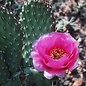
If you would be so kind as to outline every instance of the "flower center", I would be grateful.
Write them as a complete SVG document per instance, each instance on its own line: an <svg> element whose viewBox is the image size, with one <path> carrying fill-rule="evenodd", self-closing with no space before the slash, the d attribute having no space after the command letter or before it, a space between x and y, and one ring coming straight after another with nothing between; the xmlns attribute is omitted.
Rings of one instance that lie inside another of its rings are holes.
<svg viewBox="0 0 86 86"><path fill-rule="evenodd" d="M59 48L56 49L56 48L52 50L51 49L50 56L51 58L55 60L61 59L60 58L64 55L66 55L66 52L63 50Z"/></svg>

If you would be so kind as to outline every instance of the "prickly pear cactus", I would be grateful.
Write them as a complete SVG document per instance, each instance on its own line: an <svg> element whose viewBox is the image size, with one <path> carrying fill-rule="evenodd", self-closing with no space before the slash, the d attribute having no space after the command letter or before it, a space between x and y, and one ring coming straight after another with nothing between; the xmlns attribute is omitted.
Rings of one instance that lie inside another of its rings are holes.
<svg viewBox="0 0 86 86"><path fill-rule="evenodd" d="M20 70L20 66L19 68L21 61L21 53L20 53L22 49L22 31L18 28L20 28L20 25L18 25L17 21L10 15L9 14L7 11L7 10L0 8L0 22L1 20L0 25L0 84L5 83L7 83L5 82L13 76L11 75L13 75L18 71Z"/></svg>
<svg viewBox="0 0 86 86"><path fill-rule="evenodd" d="M52 22L52 18L51 18L52 16L49 10L48 5L41 3L36 2L33 2L29 3L25 5L24 5L21 15L21 26L22 24L21 28L23 28L24 33L23 38L24 36L23 45L24 43L22 50L23 48L23 53L22 55L24 60L23 61L24 68L27 67L31 68L33 67L32 63L32 59L30 57L30 53L32 45L32 42L33 44L34 40L37 40L40 36L41 35L45 33L49 33L51 30ZM27 77L26 82L28 86L47 86L47 85L51 86L51 81L50 81L45 78L44 78L43 74L38 72L34 69L29 69L27 68L24 70L26 74L29 72L29 76Z"/></svg>
<svg viewBox="0 0 86 86"><path fill-rule="evenodd" d="M52 22L52 18L51 18L52 16L50 12L49 11L48 5L41 3L36 2L33 2L29 3L23 7L23 9L21 15L22 19L21 20L21 24L22 26L20 27L24 29L24 37L23 44L24 42L23 51L24 51L22 55L23 55L24 61L24 65L25 67L29 65L31 66L31 61L29 57L30 57L30 53L33 41L38 39L40 36L41 35L45 33L49 33L51 30Z"/></svg>
<svg viewBox="0 0 86 86"><path fill-rule="evenodd" d="M30 53L32 45L32 43L40 37L40 35L44 34L45 33L49 33L51 31L52 21L52 16L50 12L50 10L47 5L43 3L35 2L31 1L31 3L28 3L22 7L22 11L19 16L20 16L20 20L17 19L17 21L9 14L8 13L5 9L0 8L0 21L3 21L0 24L0 85L3 86L37 86L47 86L47 85L51 86L51 81L44 78L43 73L40 73L33 68L32 59L30 57Z"/></svg>

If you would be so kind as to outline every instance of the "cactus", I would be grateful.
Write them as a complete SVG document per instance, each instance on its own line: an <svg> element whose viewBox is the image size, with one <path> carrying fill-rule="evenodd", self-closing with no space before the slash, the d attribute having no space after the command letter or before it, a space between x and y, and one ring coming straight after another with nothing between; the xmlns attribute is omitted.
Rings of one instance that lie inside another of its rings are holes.
<svg viewBox="0 0 86 86"><path fill-rule="evenodd" d="M0 85L3 83L1 82L6 83L3 81L7 81L7 78L8 80L10 76L9 71L7 68L7 67L3 58L3 55L0 51Z"/></svg>
<svg viewBox="0 0 86 86"><path fill-rule="evenodd" d="M1 20L0 27L0 85L3 86L12 86L10 85L17 86L47 86L47 85L51 86L51 81L44 78L43 73L40 73L34 69L32 63L32 59L30 57L30 53L32 45L33 42L39 38L39 36L45 33L49 33L51 31L52 21L52 16L50 12L50 10L46 4L38 2L33 2L33 1L30 3L28 3L22 7L22 11L19 16L20 16L20 20L17 19L12 16L14 15L10 15L8 11L7 11L5 7L4 9L0 8L0 22Z"/></svg>
<svg viewBox="0 0 86 86"><path fill-rule="evenodd" d="M8 79L12 77L12 75L13 75L18 71L20 70L20 66L19 68L21 61L21 53L20 53L22 49L22 31L19 29L20 27L19 23L18 25L17 22L4 8L0 8L0 22L1 20L0 27L0 54L1 52L0 60L1 64L0 62L0 72L1 73L0 78L5 79L6 79L7 75L8 77ZM0 81L0 83L5 83L6 80L2 81ZM6 74L4 77L3 73ZM7 69L9 71L4 71ZM3 68L5 69L1 70Z"/></svg>
<svg viewBox="0 0 86 86"><path fill-rule="evenodd" d="M45 33L47 33L51 31L51 25L52 23L51 14L48 9L50 8L47 7L48 5L41 3L35 2L31 2L31 3L24 6L23 9L21 16L22 19L20 19L21 21L21 26L22 24L21 28L25 29L23 30L24 32L24 39L23 43L24 43L23 49L24 53L23 51L24 65L25 67L29 65L30 65L31 60L30 62L29 60L31 59L27 57L30 57L30 53L29 55L32 45L33 41L38 39L40 36L41 35Z"/></svg>

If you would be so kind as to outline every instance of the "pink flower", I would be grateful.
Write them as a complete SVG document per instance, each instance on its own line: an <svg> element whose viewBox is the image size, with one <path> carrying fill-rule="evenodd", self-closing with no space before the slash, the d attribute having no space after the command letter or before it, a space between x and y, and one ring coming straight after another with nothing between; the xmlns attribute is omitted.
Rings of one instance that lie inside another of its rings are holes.
<svg viewBox="0 0 86 86"><path fill-rule="evenodd" d="M43 35L37 40L36 40L32 46L32 50L33 49L31 53L31 56L33 60L33 64L36 70L37 69L38 71L42 71L44 72L44 76L49 79L53 78L54 76L58 76L60 77L65 75L65 71L68 70L72 70L76 68L77 67L77 63L76 61L79 55L78 49L78 45L76 41L72 36L71 38L71 35L67 33L53 32L52 33Z"/></svg>

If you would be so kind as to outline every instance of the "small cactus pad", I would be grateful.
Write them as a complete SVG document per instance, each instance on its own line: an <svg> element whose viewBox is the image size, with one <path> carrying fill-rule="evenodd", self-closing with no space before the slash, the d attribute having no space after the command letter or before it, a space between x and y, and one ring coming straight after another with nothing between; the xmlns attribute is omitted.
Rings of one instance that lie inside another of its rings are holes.
<svg viewBox="0 0 86 86"><path fill-rule="evenodd" d="M34 69L30 68L26 68L25 67L24 72L20 72L19 75L15 76L13 80L11 80L5 84L1 86L12 86L10 85L15 86L51 86L51 80L49 80L42 76L44 75L41 73L40 73ZM20 79L20 77L21 77L21 78Z"/></svg>

